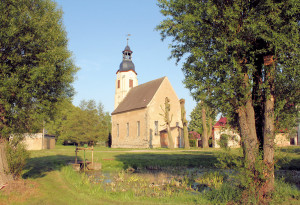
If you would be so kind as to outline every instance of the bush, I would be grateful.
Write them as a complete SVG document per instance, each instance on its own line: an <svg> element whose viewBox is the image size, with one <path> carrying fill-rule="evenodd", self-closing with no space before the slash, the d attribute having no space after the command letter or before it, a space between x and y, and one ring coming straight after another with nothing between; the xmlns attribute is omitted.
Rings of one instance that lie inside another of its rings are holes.
<svg viewBox="0 0 300 205"><path fill-rule="evenodd" d="M190 139L189 141L190 147L197 147L197 140L192 140Z"/></svg>
<svg viewBox="0 0 300 205"><path fill-rule="evenodd" d="M13 137L6 145L6 152L8 164L9 172L13 175L14 179L20 177L24 167L26 164L27 160L29 157L29 153L26 149L25 145L22 142L22 138L17 137Z"/></svg>
<svg viewBox="0 0 300 205"><path fill-rule="evenodd" d="M228 142L231 136L226 134L222 134L220 137L220 139L219 144L221 148L228 148Z"/></svg>

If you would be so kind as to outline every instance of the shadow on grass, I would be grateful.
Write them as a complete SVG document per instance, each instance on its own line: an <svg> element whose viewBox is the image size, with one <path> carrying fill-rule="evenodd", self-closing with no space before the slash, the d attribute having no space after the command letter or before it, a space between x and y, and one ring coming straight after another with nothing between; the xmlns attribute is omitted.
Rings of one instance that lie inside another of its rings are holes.
<svg viewBox="0 0 300 205"><path fill-rule="evenodd" d="M295 159L291 159L287 162L283 161L284 160L279 160L278 163L279 165L281 170L295 170L300 171L300 158L293 158Z"/></svg>
<svg viewBox="0 0 300 205"><path fill-rule="evenodd" d="M293 147L281 148L280 149L281 152L290 153L294 153L298 155L300 155L300 146L294 147L295 146L291 146Z"/></svg>
<svg viewBox="0 0 300 205"><path fill-rule="evenodd" d="M49 156L30 158L28 161L24 169L24 173L21 177L25 179L28 178L34 178L32 179L43 177L46 175L46 172L54 171L55 170L59 170L63 167L68 165L68 163L73 162L74 162L74 156L56 155L54 156ZM79 157L78 160L82 160Z"/></svg>
<svg viewBox="0 0 300 205"><path fill-rule="evenodd" d="M186 154L172 154L140 153L142 154L136 153L128 153L115 156L116 160L121 161L124 169L131 167L135 169L139 168L140 169L149 169L153 168L156 169L160 169L172 167L177 168L183 167L194 168L216 168L215 165L217 162L217 158L213 152L206 152L196 153L186 152Z"/></svg>
<svg viewBox="0 0 300 205"><path fill-rule="evenodd" d="M300 171L300 147L298 146L291 146L289 147L281 148L279 149L279 153L281 152L282 154L277 157L278 161L279 162L277 162L281 170L295 170Z"/></svg>

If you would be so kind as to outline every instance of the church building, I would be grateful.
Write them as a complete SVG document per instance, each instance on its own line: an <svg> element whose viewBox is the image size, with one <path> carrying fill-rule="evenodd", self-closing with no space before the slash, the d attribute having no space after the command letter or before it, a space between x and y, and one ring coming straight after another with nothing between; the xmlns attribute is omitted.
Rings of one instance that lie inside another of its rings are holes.
<svg viewBox="0 0 300 205"><path fill-rule="evenodd" d="M182 128L180 103L178 98L167 77L162 77L140 85L138 83L137 74L132 59L132 52L128 44L123 51L123 59L116 74L115 109L112 113L112 148L147 148L168 147L168 139L166 131L166 127L163 116L165 100L166 96L169 100L170 105L171 131L173 140L175 147L184 147L184 142Z"/></svg>

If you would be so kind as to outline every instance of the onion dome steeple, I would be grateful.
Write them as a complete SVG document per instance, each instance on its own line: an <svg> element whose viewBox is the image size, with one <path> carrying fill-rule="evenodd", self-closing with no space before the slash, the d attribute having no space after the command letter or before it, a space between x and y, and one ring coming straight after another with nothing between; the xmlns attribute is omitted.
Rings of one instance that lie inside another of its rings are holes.
<svg viewBox="0 0 300 205"><path fill-rule="evenodd" d="M127 44L124 50L122 51L123 55L123 59L117 72L116 73L116 77L117 77L116 81L115 102L115 109L116 109L125 97L130 90L138 85L137 73L135 71L135 67L132 61L132 53L133 53L128 45L128 42L129 38L128 38L127 39ZM129 33L128 37L129 37L131 35Z"/></svg>
<svg viewBox="0 0 300 205"><path fill-rule="evenodd" d="M118 72L127 71L131 70L135 72L135 67L132 61L132 53L133 53L128 45L127 43L127 45L122 53L123 53L123 59L120 65Z"/></svg>

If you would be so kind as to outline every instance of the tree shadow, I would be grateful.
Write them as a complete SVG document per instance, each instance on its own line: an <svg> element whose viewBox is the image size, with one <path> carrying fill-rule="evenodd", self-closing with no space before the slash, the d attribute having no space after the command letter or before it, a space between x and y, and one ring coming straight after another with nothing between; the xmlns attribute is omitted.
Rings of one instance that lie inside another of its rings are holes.
<svg viewBox="0 0 300 205"><path fill-rule="evenodd" d="M127 169L131 167L135 169L161 169L173 167L174 168L216 168L215 164L218 162L216 157L213 152L208 152L194 153L188 152L185 154L178 154L168 153L164 154L158 153L130 153L122 154L115 156L116 160L123 162L123 169Z"/></svg>
<svg viewBox="0 0 300 205"><path fill-rule="evenodd" d="M300 147L298 146L296 147L292 146L290 147L280 148L279 151L280 152L285 154L281 155L283 154L279 154L276 159L277 159L277 164L278 164L280 169L283 170L295 170L300 171L300 159L298 155L300 155Z"/></svg>
<svg viewBox="0 0 300 205"><path fill-rule="evenodd" d="M298 155L300 155L300 146L296 147L298 148L292 147L284 148L280 148L281 153L282 152L289 153L294 153Z"/></svg>
<svg viewBox="0 0 300 205"><path fill-rule="evenodd" d="M61 170L62 167L67 166L70 162L74 163L75 157L73 156L57 155L53 155L55 156L48 156L31 158L28 160L26 165L24 169L24 173L21 177L25 179L30 178L34 178L32 179L40 178L45 176L47 172L58 170ZM79 157L78 160L82 160Z"/></svg>

